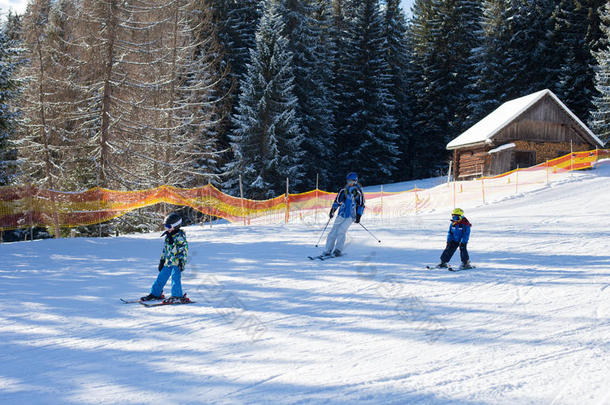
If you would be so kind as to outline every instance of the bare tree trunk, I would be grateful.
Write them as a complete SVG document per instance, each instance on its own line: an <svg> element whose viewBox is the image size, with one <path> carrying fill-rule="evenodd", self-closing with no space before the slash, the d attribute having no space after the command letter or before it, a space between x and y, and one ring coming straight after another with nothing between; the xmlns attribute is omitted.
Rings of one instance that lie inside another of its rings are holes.
<svg viewBox="0 0 610 405"><path fill-rule="evenodd" d="M49 148L49 137L46 118L44 93L45 71L45 65L42 50L42 44L40 39L43 33L37 32L36 39L37 53L39 65L38 76L38 94L39 110L41 125L41 134L43 142L44 153L45 173L47 188L54 191L54 183L51 168L52 170L51 158ZM56 203L54 196L51 191L51 197L53 209L53 213L55 228L54 230L55 238L59 238L59 220Z"/></svg>
<svg viewBox="0 0 610 405"><path fill-rule="evenodd" d="M104 75L104 86L101 110L100 148L100 156L99 175L100 183L103 187L107 186L106 172L109 166L109 137L110 117L109 112L111 108L111 80L114 61L114 48L116 37L116 33L118 21L117 16L117 0L110 0L108 14L106 17L107 25L106 49Z"/></svg>

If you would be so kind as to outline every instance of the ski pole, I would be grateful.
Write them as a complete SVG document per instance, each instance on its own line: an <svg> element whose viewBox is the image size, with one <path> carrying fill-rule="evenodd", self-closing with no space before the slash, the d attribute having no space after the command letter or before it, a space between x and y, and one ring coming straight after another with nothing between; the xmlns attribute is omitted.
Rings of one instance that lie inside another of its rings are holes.
<svg viewBox="0 0 610 405"><path fill-rule="evenodd" d="M380 243L381 243L381 240L380 240L370 231L361 223L359 223L370 235Z"/></svg>
<svg viewBox="0 0 610 405"><path fill-rule="evenodd" d="M319 238L317 243L316 243L315 247L318 247L319 244L325 231L327 228L332 218L329 218L329 219L325 227L324 228L322 233Z"/></svg>

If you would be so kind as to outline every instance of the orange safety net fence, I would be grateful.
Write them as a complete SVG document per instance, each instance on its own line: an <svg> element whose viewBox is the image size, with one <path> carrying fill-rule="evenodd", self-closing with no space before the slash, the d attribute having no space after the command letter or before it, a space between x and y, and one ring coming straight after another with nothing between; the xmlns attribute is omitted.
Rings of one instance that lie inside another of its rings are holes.
<svg viewBox="0 0 610 405"><path fill-rule="evenodd" d="M168 186L136 191L120 191L96 188L80 192L65 192L42 189L34 186L22 185L0 187L0 231L37 226L65 228L97 224L111 220L133 210L161 203L190 207L204 214L246 224L260 222L272 223L287 222L295 218L302 219L308 215L326 214L336 194L320 190L314 190L298 194L283 195L267 200L251 200L230 196L210 185L198 188L185 189ZM410 213L428 209L442 208L478 198L472 182L452 182L453 191L449 192L438 187L426 190L416 188L409 191L364 193L367 203L367 215L379 217L394 218ZM507 186L515 175L522 177L521 185L528 184L527 172L536 173L530 180L532 184L544 181L540 174L545 171L547 183L550 175L575 170L590 168L600 159L610 158L610 150L596 150L584 152L575 152L533 167L510 172L497 176L481 178L484 201L486 187L488 194L493 194L493 187L497 187L498 192L506 193Z"/></svg>

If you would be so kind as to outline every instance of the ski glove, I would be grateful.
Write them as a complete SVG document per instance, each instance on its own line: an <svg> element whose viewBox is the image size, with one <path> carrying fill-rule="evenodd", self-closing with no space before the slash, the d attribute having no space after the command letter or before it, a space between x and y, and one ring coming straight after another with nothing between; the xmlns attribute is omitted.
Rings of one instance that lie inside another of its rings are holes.
<svg viewBox="0 0 610 405"><path fill-rule="evenodd" d="M161 258L159 263L158 270L159 272L163 269L165 260L163 259L165 258Z"/></svg>
<svg viewBox="0 0 610 405"><path fill-rule="evenodd" d="M357 214L356 216L355 223L360 223L361 215Z"/></svg>
<svg viewBox="0 0 610 405"><path fill-rule="evenodd" d="M332 208L329 214L329 218L331 219L335 216L334 215L335 210L333 209Z"/></svg>
<svg viewBox="0 0 610 405"><path fill-rule="evenodd" d="M181 272L184 271L185 265L184 261L180 260L178 266Z"/></svg>

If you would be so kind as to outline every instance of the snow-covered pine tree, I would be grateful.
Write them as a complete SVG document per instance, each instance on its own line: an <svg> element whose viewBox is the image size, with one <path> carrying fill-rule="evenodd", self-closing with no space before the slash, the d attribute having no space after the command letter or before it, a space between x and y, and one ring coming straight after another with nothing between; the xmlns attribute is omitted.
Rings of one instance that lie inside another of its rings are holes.
<svg viewBox="0 0 610 405"><path fill-rule="evenodd" d="M411 24L414 20L409 20L407 30L407 43L406 54L407 64L405 68L405 78L407 91L406 98L408 102L409 115L408 128L408 136L400 138L399 143L401 152L405 153L400 162L400 169L405 179L423 178L429 175L430 171L430 161L420 157L418 153L421 148L426 147L420 143L426 141L424 129L415 123L415 118L424 116L425 109L420 97L425 94L424 88L420 79L423 74L423 70L421 66L417 64L414 55L414 39L412 34Z"/></svg>
<svg viewBox="0 0 610 405"><path fill-rule="evenodd" d="M342 151L346 144L342 139L346 139L349 135L346 131L347 120L350 115L348 105L355 99L355 89L352 85L356 72L353 62L353 42L348 28L353 14L350 4L347 4L349 0L332 0L332 24L329 32L330 36L329 46L333 56L331 65L333 82L330 88L335 101L334 112L335 133L333 145L333 163L334 169L330 181L336 184L342 184L345 175L346 165L342 164L337 157L340 151Z"/></svg>
<svg viewBox="0 0 610 405"><path fill-rule="evenodd" d="M317 174L319 176L319 185L323 188L327 186L332 168L332 151L334 129L333 120L333 99L330 91L332 75L331 65L332 57L332 48L328 43L329 37L328 32L331 26L331 11L327 1L296 0L281 0L279 4L279 11L285 22L285 35L289 42L289 48L293 55L293 70L295 78L295 87L294 92L298 100L297 115L300 120L303 134L304 170L303 189L311 189L315 187Z"/></svg>
<svg viewBox="0 0 610 405"><path fill-rule="evenodd" d="M390 180L395 171L399 153L397 145L396 120L392 113L395 108L395 101L390 90L392 84L389 66L386 59L387 51L387 44L384 38L383 19L378 0L354 0L344 3L345 42L343 52L347 59L341 67L339 80L343 80L342 89L348 87L352 89L348 94L341 94L338 109L342 110L337 130L337 181L342 180L347 171L357 171L362 179L369 183L377 183Z"/></svg>
<svg viewBox="0 0 610 405"><path fill-rule="evenodd" d="M8 14L6 15L6 19L4 23L4 29L5 33L10 40L15 41L22 41L23 31L22 27L23 19L23 15L14 12L9 10Z"/></svg>
<svg viewBox="0 0 610 405"><path fill-rule="evenodd" d="M384 15L384 34L387 45L386 61L389 67L391 87L390 91L395 101L395 108L392 114L397 121L396 132L399 136L397 142L398 147L401 154L401 159L398 165L399 170L395 173L395 180L401 180L410 178L410 160L417 158L410 153L412 128L411 122L412 112L410 105L408 74L409 74L409 52L407 40L407 26L404 13L400 6L400 0L387 0Z"/></svg>
<svg viewBox="0 0 610 405"><path fill-rule="evenodd" d="M219 41L225 53L225 60L229 66L229 76L236 82L237 92L239 89L239 81L244 77L247 72L247 65L250 55L250 49L255 48L255 36L257 27L262 11L262 0L209 0L208 3L213 13L218 32Z"/></svg>
<svg viewBox="0 0 610 405"><path fill-rule="evenodd" d="M229 134L234 130L232 117L236 112L240 83L247 71L246 67L250 57L250 49L255 48L255 34L262 11L262 0L207 0L208 8L212 11L222 57L221 70L227 73L224 78L217 86L217 94L222 100L218 113L218 124L216 128L218 138L219 148L226 151L221 158L224 163L230 162L233 158L230 146ZM225 179L230 185L233 178L232 173L226 173Z"/></svg>
<svg viewBox="0 0 610 405"><path fill-rule="evenodd" d="M501 103L546 88L553 88L557 77L559 55L556 50L552 36L552 16L555 0L485 0L483 4L483 17L481 21L481 46L475 49L472 58L474 65L474 89L471 100L469 125L473 124L496 108Z"/></svg>
<svg viewBox="0 0 610 405"><path fill-rule="evenodd" d="M468 124L472 125L487 114L497 107L500 101L506 101L507 95L503 93L505 83L509 74L506 64L506 54L511 35L506 22L508 16L506 0L484 0L483 5L483 11L481 21L481 46L473 51L472 58L475 62L473 74L474 89L469 107L470 117Z"/></svg>
<svg viewBox="0 0 610 405"><path fill-rule="evenodd" d="M595 81L596 88L599 93L599 95L593 99L594 108L591 114L590 124L593 131L608 145L610 141L610 2L605 5L606 6L599 9L601 24L601 28L603 35L600 41L600 50L594 53L597 63Z"/></svg>
<svg viewBox="0 0 610 405"><path fill-rule="evenodd" d="M427 173L416 172L418 176L436 174L433 162L443 165L447 153L445 148L448 141L464 131L467 118L467 107L470 102L468 90L471 86L471 74L473 67L471 56L472 50L478 47L480 43L477 34L481 10L478 2L471 0L418 0L414 4L410 30L413 63L417 75L415 85L417 89L414 123L415 129L413 146L417 149L413 152L417 159L428 164L417 166L428 169Z"/></svg>
<svg viewBox="0 0 610 405"><path fill-rule="evenodd" d="M274 0L268 0L256 33L256 47L250 51L250 62L247 66L247 73L241 84L237 113L234 118L236 128L231 138L236 160L229 164L228 170L236 176L242 175L245 195L249 198L268 198L285 192L285 180L287 176L292 186L298 188L302 181L303 168L302 133L296 112L298 101L294 93L294 78L292 63L293 56L289 49L288 39L281 34L285 31L284 23ZM240 189L236 188L232 190L235 194Z"/></svg>
<svg viewBox="0 0 610 405"><path fill-rule="evenodd" d="M22 50L19 46L14 34L7 22L0 27L0 186L6 185L12 182L15 178L17 167L17 156L13 144L19 111L17 109L17 105L16 100L20 93L22 83L17 77L17 70L21 62L20 57Z"/></svg>
<svg viewBox="0 0 610 405"><path fill-rule="evenodd" d="M555 24L555 51L560 53L561 60L558 84L555 89L559 98L580 118L586 122L589 118L590 112L593 108L593 98L597 96L597 91L595 87L595 70L596 61L593 53L599 50L600 42L602 35L599 9L606 4L608 0L560 0L553 15L553 20Z"/></svg>

